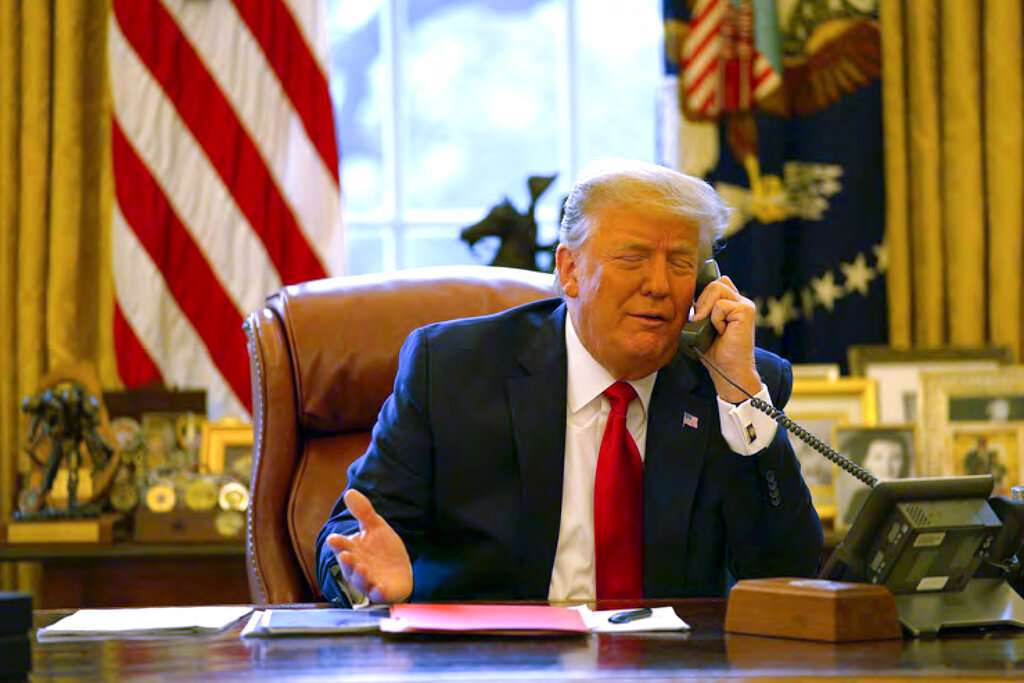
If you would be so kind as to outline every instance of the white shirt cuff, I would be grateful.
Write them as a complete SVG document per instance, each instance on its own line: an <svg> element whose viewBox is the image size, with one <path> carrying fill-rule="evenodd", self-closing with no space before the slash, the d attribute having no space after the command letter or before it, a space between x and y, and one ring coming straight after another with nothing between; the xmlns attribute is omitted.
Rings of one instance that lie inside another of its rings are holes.
<svg viewBox="0 0 1024 683"><path fill-rule="evenodd" d="M741 455L753 455L766 447L774 438L778 425L772 418L750 405L750 401L746 400L739 404L732 404L718 397L718 405L722 434L731 449ZM755 396L771 405L771 400L767 387L762 383L761 389Z"/></svg>

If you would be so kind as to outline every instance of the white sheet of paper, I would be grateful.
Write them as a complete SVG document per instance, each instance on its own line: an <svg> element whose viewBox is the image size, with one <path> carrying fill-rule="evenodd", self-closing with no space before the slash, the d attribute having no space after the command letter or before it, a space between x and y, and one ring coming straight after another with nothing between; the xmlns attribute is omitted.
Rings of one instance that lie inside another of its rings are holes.
<svg viewBox="0 0 1024 683"><path fill-rule="evenodd" d="M651 616L620 624L609 622L609 617L627 610L612 610L592 611L585 605L581 605L574 608L581 613L585 623L592 632L602 632L606 633L687 630L691 627L677 616L673 608L669 606L653 608Z"/></svg>
<svg viewBox="0 0 1024 683"><path fill-rule="evenodd" d="M112 636L205 633L219 632L252 612L253 608L246 606L176 607L97 609L81 609L51 625L38 631L37 637L68 637L108 635Z"/></svg>

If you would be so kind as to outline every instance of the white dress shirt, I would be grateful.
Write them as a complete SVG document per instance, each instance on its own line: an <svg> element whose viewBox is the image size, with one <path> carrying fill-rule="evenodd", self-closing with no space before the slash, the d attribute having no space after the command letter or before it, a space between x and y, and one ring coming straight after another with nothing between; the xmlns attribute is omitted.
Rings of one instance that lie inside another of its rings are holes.
<svg viewBox="0 0 1024 683"><path fill-rule="evenodd" d="M593 493L598 454L610 407L602 392L616 380L590 354L581 343L574 329L570 316L566 315L565 334L567 350L567 383L566 434L561 515L557 546L548 596L550 600L593 600L596 596L594 557ZM733 452L748 455L758 452L771 442L777 426L773 420L745 402L736 405L717 399L723 435ZM642 461L645 456L648 411L657 372L631 383L639 398L630 403L627 416L627 428L636 443ZM770 403L767 388L763 385L757 397Z"/></svg>

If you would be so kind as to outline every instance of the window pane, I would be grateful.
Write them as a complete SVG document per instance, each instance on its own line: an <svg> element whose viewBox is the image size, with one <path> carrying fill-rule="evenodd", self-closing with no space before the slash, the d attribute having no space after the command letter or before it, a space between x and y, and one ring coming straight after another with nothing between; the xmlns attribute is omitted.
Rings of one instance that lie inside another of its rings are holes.
<svg viewBox="0 0 1024 683"><path fill-rule="evenodd" d="M348 224L345 231L346 248L348 261L346 275L356 275L374 273L394 269L395 244L391 228L384 226L360 226Z"/></svg>
<svg viewBox="0 0 1024 683"><path fill-rule="evenodd" d="M580 157L583 162L602 156L613 156L655 161L656 108L661 84L662 50L661 0L578 0L577 29L579 52L579 105Z"/></svg>
<svg viewBox="0 0 1024 683"><path fill-rule="evenodd" d="M559 0L543 0L497 3L480 0L437 0L429 4L429 10L414 11L425 3L411 2L407 23L407 38L401 44L404 69L399 83L405 94L402 106L403 130L407 133L402 171L404 199L402 206L411 210L430 208L485 208L497 203L504 195L517 190L524 199L527 175L556 172L558 160L558 81L559 45L564 33L564 13Z"/></svg>
<svg viewBox="0 0 1024 683"><path fill-rule="evenodd" d="M384 96L386 66L381 50L381 13L379 0L334 0L328 4L329 68L329 87L334 107L336 134L341 160L341 182L345 219L359 219L384 210L390 189L384 172L383 143L386 100Z"/></svg>
<svg viewBox="0 0 1024 683"><path fill-rule="evenodd" d="M660 0L329 0L330 84L341 156L343 204L350 274L402 267L488 262L497 248L497 238L488 238L471 251L459 238L460 229L477 221L506 196L520 212L528 209L528 176L559 174L536 207L540 243L555 241L561 203L580 164L599 156L654 157L656 100L659 86L661 38Z"/></svg>
<svg viewBox="0 0 1024 683"><path fill-rule="evenodd" d="M478 254L471 251L467 244L458 239L461 226L451 226L449 227L408 228L405 237L405 266L410 267L465 264L487 264L495 245L479 244Z"/></svg>

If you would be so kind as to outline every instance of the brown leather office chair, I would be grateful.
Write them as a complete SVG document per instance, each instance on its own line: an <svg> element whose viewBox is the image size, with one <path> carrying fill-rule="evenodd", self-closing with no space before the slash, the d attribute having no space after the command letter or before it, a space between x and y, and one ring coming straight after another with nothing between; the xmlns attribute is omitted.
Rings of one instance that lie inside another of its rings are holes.
<svg viewBox="0 0 1024 683"><path fill-rule="evenodd" d="M322 600L316 577L315 541L319 530L346 484L346 468L365 451L380 407L391 392L401 343L414 328L437 321L497 312L527 302L553 296L551 274L484 266L460 266L399 271L382 275L333 278L289 286L268 297L265 309L250 314L245 322L253 387L254 455L251 498L247 530L247 563L251 596L255 604L275 604Z"/></svg>

